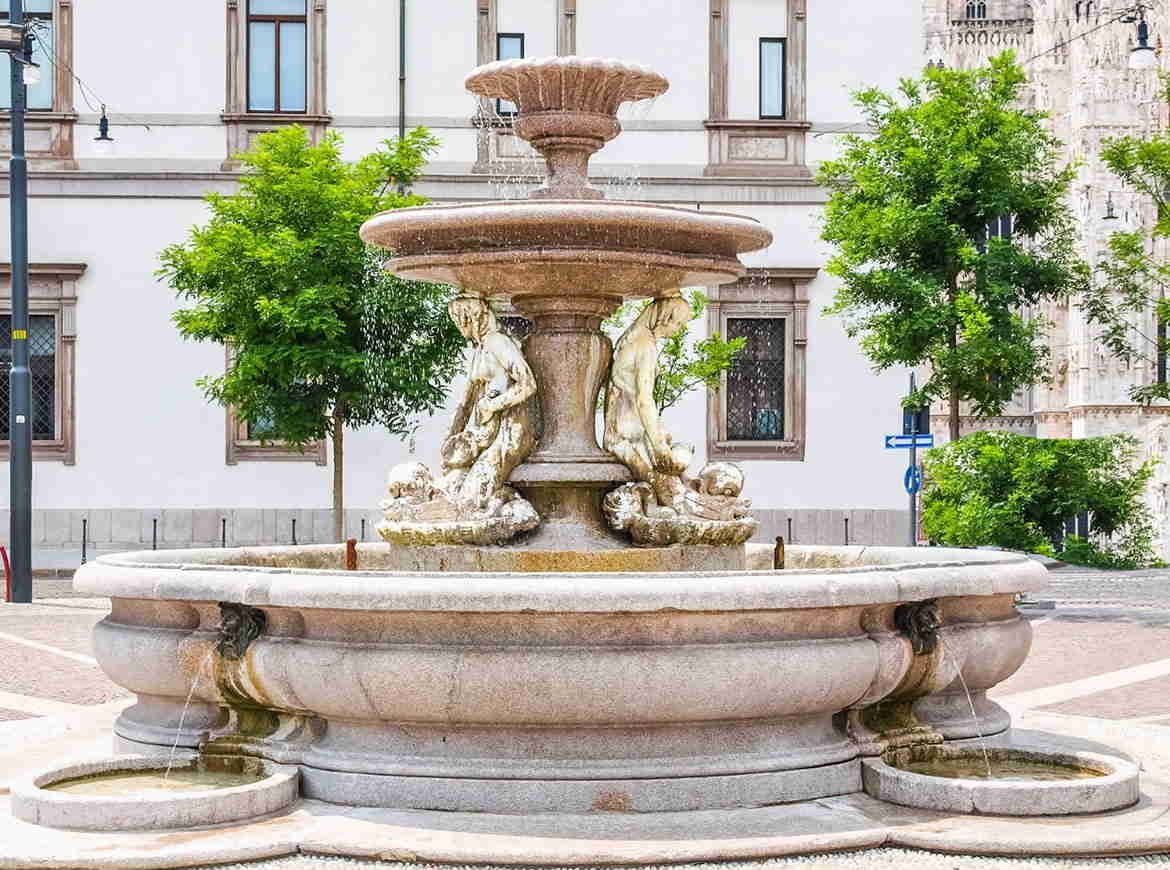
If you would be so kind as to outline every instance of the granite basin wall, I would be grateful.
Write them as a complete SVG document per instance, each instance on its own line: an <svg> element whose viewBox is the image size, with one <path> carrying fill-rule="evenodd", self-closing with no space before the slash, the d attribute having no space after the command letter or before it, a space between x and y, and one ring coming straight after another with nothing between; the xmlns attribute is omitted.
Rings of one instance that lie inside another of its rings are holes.
<svg viewBox="0 0 1170 870"><path fill-rule="evenodd" d="M1014 610L1014 595L1043 585L1044 568L1011 554L934 549L789 548L789 564L823 566L771 571L769 548L748 547L743 570L552 573L544 571L404 570L393 548L362 548L363 565L380 558L387 569L340 572L341 547L139 553L101 559L79 571L74 584L83 593L112 597L112 613L95 629L95 655L110 678L139 695L114 728L127 749L205 741L300 766L305 794L339 803L500 812L702 809L801 800L859 790L861 746L838 715L901 691L912 677L924 725L959 723L950 703L926 704L935 695L945 699L962 674L977 695L981 731L1006 729L1006 714L981 694L1019 668L1030 644L1030 627ZM926 668L894 623L900 603L938 601L942 643ZM264 628L238 661L219 655L220 602L243 604L263 612ZM185 698L197 676L193 703L177 732Z"/></svg>

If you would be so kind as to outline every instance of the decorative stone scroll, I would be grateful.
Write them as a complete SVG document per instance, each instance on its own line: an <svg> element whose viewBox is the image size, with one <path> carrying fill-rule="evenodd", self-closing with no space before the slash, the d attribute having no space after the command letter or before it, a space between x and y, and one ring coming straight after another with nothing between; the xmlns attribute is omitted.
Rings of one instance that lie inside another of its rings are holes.
<svg viewBox="0 0 1170 870"><path fill-rule="evenodd" d="M440 544L497 544L538 527L541 519L531 504L506 485L510 474L536 448L537 384L518 343L500 330L495 316L484 300L466 296L451 301L449 312L461 332L475 348L468 371L468 385L441 450L440 476L437 480L422 462L400 464L389 473L388 498L383 502L384 520L377 528L384 539L392 543L415 545Z"/></svg>
<svg viewBox="0 0 1170 870"><path fill-rule="evenodd" d="M603 507L608 522L613 530L627 532L638 546L664 546L674 544L740 545L752 537L759 523L749 515L750 501L739 497L745 483L742 471L732 463L709 463L695 479L686 474L693 457L693 447L673 442L672 436L664 430L653 394L658 362L658 341L675 333L691 318L690 304L677 294L650 302L617 342L605 404L604 447L630 469L637 482L623 485L606 496Z"/></svg>

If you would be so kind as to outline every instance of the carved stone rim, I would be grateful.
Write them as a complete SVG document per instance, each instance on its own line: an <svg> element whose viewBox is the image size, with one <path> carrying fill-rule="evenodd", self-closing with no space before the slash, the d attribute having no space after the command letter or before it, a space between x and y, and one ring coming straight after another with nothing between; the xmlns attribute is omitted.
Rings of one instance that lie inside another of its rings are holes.
<svg viewBox="0 0 1170 870"><path fill-rule="evenodd" d="M1021 554L940 548L829 547L789 547L789 554L809 551L857 563L840 567L757 571L635 572L623 573L573 572L540 574L470 572L346 571L227 564L254 553L338 552L339 563L344 544L294 547L146 551L104 556L82 567L75 576L74 588L89 595L154 600L239 601L265 607L322 607L339 610L505 612L531 610L545 612L658 611L668 607L684 611L725 610L739 611L858 606L960 596L988 596L1040 590L1048 583L1045 567Z"/></svg>

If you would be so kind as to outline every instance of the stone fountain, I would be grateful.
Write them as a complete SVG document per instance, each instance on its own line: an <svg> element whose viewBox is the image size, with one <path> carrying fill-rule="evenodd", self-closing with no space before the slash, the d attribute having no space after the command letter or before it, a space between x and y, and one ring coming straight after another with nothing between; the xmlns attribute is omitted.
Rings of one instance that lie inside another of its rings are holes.
<svg viewBox="0 0 1170 870"><path fill-rule="evenodd" d="M1031 628L1015 609L1016 595L1042 587L1045 569L1016 554L938 549L791 546L778 566L771 547L745 543L754 531L738 467L715 462L691 474L692 450L665 431L651 400L657 341L685 322L679 287L729 282L744 272L738 255L768 245L771 233L747 217L604 199L587 181L588 157L619 133L618 106L664 92L668 82L640 66L570 57L488 64L466 79L472 93L517 104L516 128L548 161L547 182L527 200L413 208L376 215L361 229L365 241L390 248L398 275L448 282L461 289L450 313L472 346L467 390L456 408L437 470L414 462L391 471L381 542L357 547L358 570L348 570L342 545L152 552L104 557L78 571L76 589L112 599L112 611L95 629L95 654L108 676L138 697L114 724L118 749L141 754L196 750L204 757L250 757L278 767L266 783L295 767L303 797L339 805L443 812L443 827L469 812L528 817L542 814L736 812L861 792L862 787L895 802L908 792L937 795L937 806L979 806L982 799L906 783L897 761L966 763L971 738L1011 743L1010 716L985 693L1020 668L1031 643ZM1136 769L1063 747L1060 764L1105 783L1049 788L1020 786L1033 811L1069 812L1090 791L1094 811L1136 801ZM629 297L650 300L614 348L600 329L602 320ZM499 329L490 302L504 298L535 325L523 347ZM545 850L541 862L642 860L636 850L608 852L595 844L575 851ZM691 857L728 857L711 834ZM21 799L27 813L37 813L35 783ZM599 445L595 411L603 394L605 420Z"/></svg>

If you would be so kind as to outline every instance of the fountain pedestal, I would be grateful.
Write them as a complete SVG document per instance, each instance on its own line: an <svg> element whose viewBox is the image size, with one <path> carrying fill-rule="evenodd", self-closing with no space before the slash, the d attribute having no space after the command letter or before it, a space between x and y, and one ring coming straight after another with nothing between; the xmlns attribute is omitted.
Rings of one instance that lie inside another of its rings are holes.
<svg viewBox="0 0 1170 870"><path fill-rule="evenodd" d="M612 360L612 342L601 330L601 323L621 302L620 297L529 296L516 299L516 308L533 322L534 330L525 343L525 355L538 382L541 407L541 428L537 450L512 474L511 483L529 499L543 519L543 526L528 542L529 546L559 549L615 549L624 545L606 530L601 504L604 493L631 478L628 469L599 446L596 431L596 412L600 390Z"/></svg>

